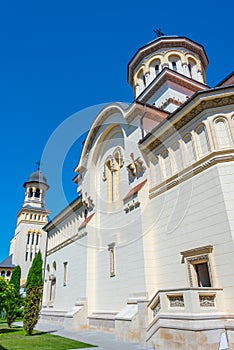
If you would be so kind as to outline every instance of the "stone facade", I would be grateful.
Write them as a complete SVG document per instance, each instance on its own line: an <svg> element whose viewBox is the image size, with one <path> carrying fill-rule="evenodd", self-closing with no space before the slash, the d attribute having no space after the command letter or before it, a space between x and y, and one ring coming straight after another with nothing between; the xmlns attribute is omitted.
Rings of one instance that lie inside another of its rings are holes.
<svg viewBox="0 0 234 350"><path fill-rule="evenodd" d="M234 263L233 218L234 198L233 194L234 156L234 90L231 76L214 89L207 88L205 73L207 59L203 47L186 38L172 37L161 37L137 51L129 65L128 79L133 88L136 99L130 106L114 103L104 108L97 117L86 139L76 171L79 197L43 228L48 232L48 244L43 301L41 316L42 320L62 322L67 329L97 328L114 332L117 338L140 343L156 349L218 349L221 343L227 341L230 348L234 347L232 330L234 325L234 276L232 267Z"/></svg>

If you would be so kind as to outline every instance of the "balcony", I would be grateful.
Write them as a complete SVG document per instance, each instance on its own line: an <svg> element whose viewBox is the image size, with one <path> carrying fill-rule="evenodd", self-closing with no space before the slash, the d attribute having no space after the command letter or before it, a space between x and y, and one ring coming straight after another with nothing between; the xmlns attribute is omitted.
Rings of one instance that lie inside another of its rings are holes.
<svg viewBox="0 0 234 350"><path fill-rule="evenodd" d="M159 290L152 299L148 305L148 307L152 312L152 317L155 318L159 314L165 313L176 314L201 314L213 312L223 312L222 301L223 288L195 288L191 287L189 288L177 289L173 289Z"/></svg>

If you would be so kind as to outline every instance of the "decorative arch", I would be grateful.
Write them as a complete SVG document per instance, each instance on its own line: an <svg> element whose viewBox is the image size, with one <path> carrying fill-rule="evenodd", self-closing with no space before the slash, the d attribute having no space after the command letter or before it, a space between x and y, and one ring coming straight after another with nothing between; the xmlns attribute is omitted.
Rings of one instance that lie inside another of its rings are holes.
<svg viewBox="0 0 234 350"><path fill-rule="evenodd" d="M98 133L101 127L101 125L105 124L105 120L107 119L109 115L116 113L120 114L123 119L125 119L124 117L125 113L123 108L125 107L121 104L115 103L117 104L112 104L103 109L99 114L93 123L87 136L85 142L80 159L80 161L78 165L75 170L78 174L79 171L81 173L85 171L87 165L88 155L89 151L93 144L93 141ZM109 129L108 126L105 131L101 134L103 135L110 130ZM113 125L111 126L109 127L113 127Z"/></svg>
<svg viewBox="0 0 234 350"><path fill-rule="evenodd" d="M216 146L219 148L227 148L231 147L231 141L227 118L220 116L216 118L213 120L215 132Z"/></svg>
<svg viewBox="0 0 234 350"><path fill-rule="evenodd" d="M160 156L162 161L162 164L163 176L165 179L171 176L172 173L171 164L170 156L169 151L170 150L166 149L164 150L163 150Z"/></svg>
<svg viewBox="0 0 234 350"><path fill-rule="evenodd" d="M184 157L185 164L186 166L190 165L196 160L196 156L194 144L194 141L191 133L186 133L183 137L183 139Z"/></svg>
<svg viewBox="0 0 234 350"><path fill-rule="evenodd" d="M198 152L199 156L202 156L206 154L210 151L210 146L207 134L207 132L205 124L202 123L198 125L195 130L196 137L198 149Z"/></svg>

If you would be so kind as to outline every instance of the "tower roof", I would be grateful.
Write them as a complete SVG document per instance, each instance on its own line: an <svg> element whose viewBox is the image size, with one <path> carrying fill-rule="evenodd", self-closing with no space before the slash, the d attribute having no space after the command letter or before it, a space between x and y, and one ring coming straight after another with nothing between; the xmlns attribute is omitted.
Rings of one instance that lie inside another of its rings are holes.
<svg viewBox="0 0 234 350"><path fill-rule="evenodd" d="M45 176L40 170L39 168L38 170L32 173L31 174L28 179L24 184L23 186L25 187L28 183L35 183L46 184L44 185L48 186L47 180Z"/></svg>

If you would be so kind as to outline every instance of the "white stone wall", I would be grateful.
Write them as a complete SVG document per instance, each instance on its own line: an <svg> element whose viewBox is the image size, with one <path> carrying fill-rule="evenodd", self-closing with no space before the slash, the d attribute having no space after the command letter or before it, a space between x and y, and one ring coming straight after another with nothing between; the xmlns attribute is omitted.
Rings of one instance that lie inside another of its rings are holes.
<svg viewBox="0 0 234 350"><path fill-rule="evenodd" d="M15 235L13 239L12 238L13 244L13 249L10 250L13 254L13 258L12 262L16 265L20 265L21 269L21 280L26 280L30 266L35 255L40 249L43 259L44 259L46 247L46 239L47 233L42 229L46 223L30 223L22 222L17 226ZM30 238L30 243L27 245L27 237L29 231L34 232L40 232L40 236L39 241L37 246L36 243L36 235L34 238L34 243L35 244L31 245L31 237ZM26 251L28 251L28 257L26 262ZM32 251L32 260L30 260L30 254Z"/></svg>

